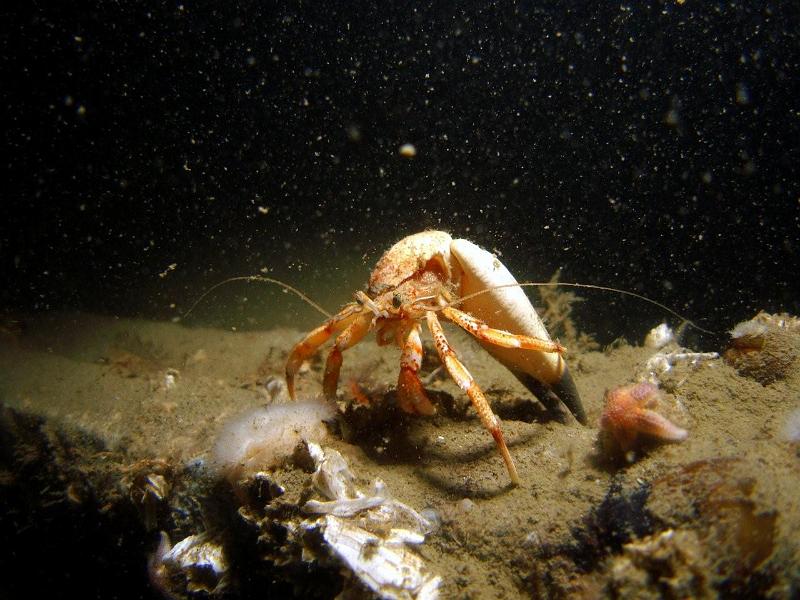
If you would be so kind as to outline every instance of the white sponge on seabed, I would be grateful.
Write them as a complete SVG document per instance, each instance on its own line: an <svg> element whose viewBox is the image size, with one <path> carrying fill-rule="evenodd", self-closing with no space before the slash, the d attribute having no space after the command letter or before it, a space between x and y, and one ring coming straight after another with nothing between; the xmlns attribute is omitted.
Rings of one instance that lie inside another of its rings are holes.
<svg viewBox="0 0 800 600"><path fill-rule="evenodd" d="M332 419L336 413L335 407L321 400L307 400L254 408L235 416L224 425L217 438L211 453L211 467L220 474L230 479L238 479L252 475L259 471L278 466L290 458L301 440L321 443L328 434L324 421Z"/></svg>

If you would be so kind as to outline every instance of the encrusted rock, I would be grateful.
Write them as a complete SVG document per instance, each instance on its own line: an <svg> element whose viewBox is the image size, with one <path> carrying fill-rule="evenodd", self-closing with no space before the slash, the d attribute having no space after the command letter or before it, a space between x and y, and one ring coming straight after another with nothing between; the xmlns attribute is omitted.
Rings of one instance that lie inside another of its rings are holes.
<svg viewBox="0 0 800 600"><path fill-rule="evenodd" d="M785 378L800 353L800 319L786 315L773 315L761 312L752 319L738 324L732 329L729 347L723 354L725 361L736 369L743 376L751 377L765 385Z"/></svg>

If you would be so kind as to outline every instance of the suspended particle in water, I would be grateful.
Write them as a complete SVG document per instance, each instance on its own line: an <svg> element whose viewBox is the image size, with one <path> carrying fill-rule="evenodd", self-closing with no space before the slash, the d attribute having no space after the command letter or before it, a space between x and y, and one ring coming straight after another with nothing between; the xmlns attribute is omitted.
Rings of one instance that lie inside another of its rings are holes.
<svg viewBox="0 0 800 600"><path fill-rule="evenodd" d="M411 143L407 143L400 146L399 151L400 155L405 158L413 158L417 155L417 151L415 146Z"/></svg>

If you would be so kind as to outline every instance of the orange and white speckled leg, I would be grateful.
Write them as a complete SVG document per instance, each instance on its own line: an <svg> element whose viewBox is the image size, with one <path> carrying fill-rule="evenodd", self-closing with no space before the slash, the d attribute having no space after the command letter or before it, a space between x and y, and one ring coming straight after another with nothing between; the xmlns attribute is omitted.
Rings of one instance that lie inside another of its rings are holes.
<svg viewBox="0 0 800 600"><path fill-rule="evenodd" d="M499 420L493 413L489 404L482 391L465 367L459 360L447 341L441 325L435 312L430 311L426 313L428 326L433 337L440 359L457 385L467 393L485 428L489 430L492 435L504 461L513 484L519 485L520 481L517 471L504 439L500 426Z"/></svg>
<svg viewBox="0 0 800 600"><path fill-rule="evenodd" d="M418 375L422 363L423 351L420 335L421 325L415 320L408 323L402 330L406 337L402 342L402 349L397 390L399 404L402 410L409 413L427 415L435 414L435 408L428 399Z"/></svg>
<svg viewBox="0 0 800 600"><path fill-rule="evenodd" d="M302 363L315 353L319 347L324 343L334 334L348 327L356 316L363 312L363 308L355 303L347 305L337 314L323 324L312 331L300 342L293 347L288 357L285 370L287 389L291 399L295 400L294 378Z"/></svg>
<svg viewBox="0 0 800 600"><path fill-rule="evenodd" d="M555 352L562 354L566 352L566 348L557 342L542 339L491 328L483 321L453 307L444 307L442 311L445 317L475 337L483 341L506 348L517 348L529 350L537 350L543 352Z"/></svg>
<svg viewBox="0 0 800 600"><path fill-rule="evenodd" d="M374 316L371 312L361 311L347 326L337 338L328 355L326 362L323 380L323 392L326 398L332 401L336 399L336 393L340 371L343 359L342 352L356 344L371 330Z"/></svg>

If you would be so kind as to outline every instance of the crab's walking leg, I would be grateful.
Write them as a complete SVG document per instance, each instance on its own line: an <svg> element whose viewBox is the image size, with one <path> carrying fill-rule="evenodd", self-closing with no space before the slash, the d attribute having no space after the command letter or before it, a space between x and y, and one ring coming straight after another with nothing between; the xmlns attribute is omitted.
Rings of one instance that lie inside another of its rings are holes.
<svg viewBox="0 0 800 600"><path fill-rule="evenodd" d="M433 337L440 359L457 385L467 393L483 424L491 433L506 465L512 484L519 485L520 481L516 468L507 447L501 430L499 421L493 413L489 404L480 388L465 367L459 360L447 341L441 325L435 312L431 311L426 313L428 326Z"/></svg>
<svg viewBox="0 0 800 600"><path fill-rule="evenodd" d="M288 357L285 370L287 389L291 399L295 400L294 378L302 363L315 353L317 349L335 333L341 331L351 324L353 319L364 310L360 305L353 303L347 305L338 313L322 325L313 330L300 342L293 347Z"/></svg>
<svg viewBox="0 0 800 600"><path fill-rule="evenodd" d="M435 413L435 409L428 398L418 375L422 362L423 350L420 335L421 324L415 320L409 322L402 330L405 339L398 337L398 341L402 343L401 365L397 388L400 407L406 412L414 414L431 415Z"/></svg>
<svg viewBox="0 0 800 600"><path fill-rule="evenodd" d="M557 342L509 332L489 327L485 322L453 307L444 307L442 311L445 317L475 337L485 342L506 348L517 348L529 350L537 350L543 352L554 352L562 354L567 350Z"/></svg>
<svg viewBox="0 0 800 600"><path fill-rule="evenodd" d="M362 311L360 314L356 315L338 337L329 352L326 362L323 383L323 393L328 400L332 401L336 400L336 391L343 358L342 352L358 343L371 329L374 315L370 312Z"/></svg>

